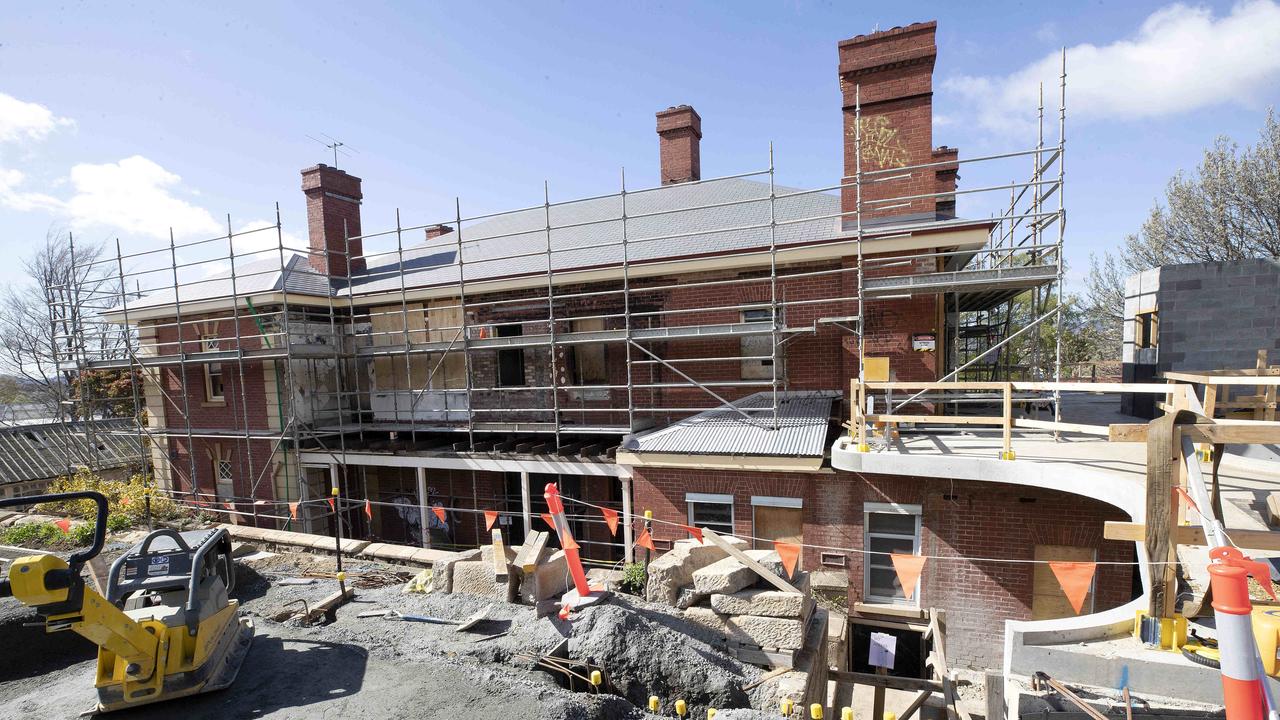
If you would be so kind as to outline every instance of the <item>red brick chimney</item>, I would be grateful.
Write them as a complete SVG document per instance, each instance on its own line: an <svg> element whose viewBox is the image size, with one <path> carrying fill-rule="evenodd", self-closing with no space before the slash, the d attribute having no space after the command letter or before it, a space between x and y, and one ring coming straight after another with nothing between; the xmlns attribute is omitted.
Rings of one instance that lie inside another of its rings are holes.
<svg viewBox="0 0 1280 720"><path fill-rule="evenodd" d="M426 227L425 230L425 236L428 241L438 238L446 234L453 232L453 227L445 224L438 224Z"/></svg>
<svg viewBox="0 0 1280 720"><path fill-rule="evenodd" d="M839 77L843 99L844 133L844 184L851 184L857 171L855 106L860 102L862 123L861 136L863 220L895 216L932 216L954 210L954 200L929 198L877 204L867 201L954 190L955 166L909 171L911 177L871 183L867 172L954 159L955 149L942 150L936 158L932 142L932 75L936 58L935 31L937 22L929 21L855 37L838 43ZM857 209L855 187L846 187L842 192L842 208L846 214ZM857 220L850 214L844 222L851 225ZM877 177L892 177L892 172Z"/></svg>
<svg viewBox="0 0 1280 720"><path fill-rule="evenodd" d="M334 277L345 277L363 271L366 265L362 250L360 208L362 196L361 179L335 168L320 164L302 171L302 188L306 196L310 255L310 264L317 270ZM348 269L348 244L352 261ZM357 237L348 242L347 237Z"/></svg>
<svg viewBox="0 0 1280 720"><path fill-rule="evenodd" d="M681 105L657 112L657 130L660 140L660 157L661 181L663 185L700 180L700 159L701 119L697 112L691 106Z"/></svg>

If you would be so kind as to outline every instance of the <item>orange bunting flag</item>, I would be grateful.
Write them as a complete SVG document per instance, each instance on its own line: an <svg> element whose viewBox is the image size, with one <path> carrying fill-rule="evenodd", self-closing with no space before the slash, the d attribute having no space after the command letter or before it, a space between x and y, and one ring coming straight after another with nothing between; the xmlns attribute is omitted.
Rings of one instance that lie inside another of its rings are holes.
<svg viewBox="0 0 1280 720"><path fill-rule="evenodd" d="M328 499L328 504L330 505L331 511L336 511L335 498L331 497L329 498Z"/></svg>
<svg viewBox="0 0 1280 720"><path fill-rule="evenodd" d="M366 515L368 519L372 520L373 514L372 512L371 501L367 498L364 510Z"/></svg>
<svg viewBox="0 0 1280 720"><path fill-rule="evenodd" d="M1200 511L1197 505L1185 489L1179 486L1174 486L1175 494L1179 496L1186 503L1188 507L1199 513Z"/></svg>
<svg viewBox="0 0 1280 720"><path fill-rule="evenodd" d="M233 503L228 501L229 502L224 502L224 506L226 509L234 511L235 510L235 506Z"/></svg>
<svg viewBox="0 0 1280 720"><path fill-rule="evenodd" d="M432 509L433 512L436 516L442 523L447 522L446 512L445 508L438 506L433 506Z"/></svg>
<svg viewBox="0 0 1280 720"><path fill-rule="evenodd" d="M123 506L127 506L131 503L131 499L126 496L122 496L119 501L119 504Z"/></svg>
<svg viewBox="0 0 1280 720"><path fill-rule="evenodd" d="M541 513L540 517L541 517L544 522L554 530L556 528L554 520L552 516L548 513Z"/></svg>
<svg viewBox="0 0 1280 720"><path fill-rule="evenodd" d="M288 505L291 519L297 520L297 511L299 504L298 502L290 502Z"/></svg>
<svg viewBox="0 0 1280 720"><path fill-rule="evenodd" d="M619 514L617 511L607 508L599 508L612 535L616 537L619 520Z"/></svg>
<svg viewBox="0 0 1280 720"><path fill-rule="evenodd" d="M692 526L682 525L680 526L687 531L687 532L701 544L704 544L704 538L701 529Z"/></svg>
<svg viewBox="0 0 1280 720"><path fill-rule="evenodd" d="M649 531L645 528L636 540L636 545L646 548L652 552L657 551L650 534Z"/></svg>
<svg viewBox="0 0 1280 720"><path fill-rule="evenodd" d="M64 518L57 520L54 524L60 529L63 534L69 533L71 527L71 523L69 519Z"/></svg>
<svg viewBox="0 0 1280 720"><path fill-rule="evenodd" d="M1081 612L1086 598L1091 587L1096 568L1096 562L1049 561L1049 565L1077 615Z"/></svg>
<svg viewBox="0 0 1280 720"><path fill-rule="evenodd" d="M775 549L779 556L787 573L789 579L793 577L798 563L801 547L799 544L774 540Z"/></svg>
<svg viewBox="0 0 1280 720"><path fill-rule="evenodd" d="M924 556L909 554L891 553L891 560L906 599L911 601L926 560Z"/></svg>
<svg viewBox="0 0 1280 720"><path fill-rule="evenodd" d="M491 531L499 516L499 512L492 510L485 510L484 513L486 530Z"/></svg>

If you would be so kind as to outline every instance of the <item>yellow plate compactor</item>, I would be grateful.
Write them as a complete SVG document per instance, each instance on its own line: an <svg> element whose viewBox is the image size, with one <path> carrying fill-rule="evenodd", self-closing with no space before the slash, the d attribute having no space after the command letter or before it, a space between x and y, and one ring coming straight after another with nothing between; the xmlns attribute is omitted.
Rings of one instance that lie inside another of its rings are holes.
<svg viewBox="0 0 1280 720"><path fill-rule="evenodd" d="M85 584L81 571L85 563L99 554L104 546L108 506L105 496L95 492L77 492L0 500L0 507L89 498L98 505L92 547L74 554L66 561L49 553L15 559L0 586L0 597L12 596L44 617L47 632L72 630L98 645L96 680L99 713L217 690L231 685L252 641L253 623L239 615L238 602L228 597L235 581L230 539L224 528L182 532L158 529L113 562L105 584L106 598Z"/></svg>

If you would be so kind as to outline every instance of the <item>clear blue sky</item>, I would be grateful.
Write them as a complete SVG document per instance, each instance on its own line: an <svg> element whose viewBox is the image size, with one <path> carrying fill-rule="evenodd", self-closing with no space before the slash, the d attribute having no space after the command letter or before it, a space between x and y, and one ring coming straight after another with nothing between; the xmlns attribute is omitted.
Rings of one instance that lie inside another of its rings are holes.
<svg viewBox="0 0 1280 720"><path fill-rule="evenodd" d="M1280 92L1276 42L1280 10L1272 1L1173 6L1163 3L984 3L980 11L958 3L793 2L745 3L403 3L5 3L0 18L0 254L20 257L57 222L92 240L120 237L126 248L155 247L169 222L195 237L232 214L234 224L271 218L277 200L292 234L306 231L298 170L326 159L326 150L305 136L329 133L360 151L339 163L364 179L366 230L393 225L397 206L411 223L450 218L455 195L468 215L540 202L545 179L555 200L614 191L622 165L635 186L658 180L654 111L677 103L692 103L704 118L703 176L761 168L774 141L780 183L808 187L833 184L841 174L840 98L836 73L836 42L860 33L931 18L939 20L934 141L974 154L1029 146L1027 127L1010 120L1046 57L1066 45L1079 86L1069 86L1068 153L1069 258L1077 280L1091 253L1114 245L1138 227L1172 172L1192 166L1218 133L1251 143ZM15 263L0 264L0 281L14 279ZM989 178L963 176L969 186Z"/></svg>

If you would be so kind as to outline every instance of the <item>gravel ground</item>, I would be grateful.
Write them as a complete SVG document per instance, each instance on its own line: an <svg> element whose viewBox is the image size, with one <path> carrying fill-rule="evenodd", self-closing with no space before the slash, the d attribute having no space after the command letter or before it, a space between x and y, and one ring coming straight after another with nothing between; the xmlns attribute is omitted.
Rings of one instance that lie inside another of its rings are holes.
<svg viewBox="0 0 1280 720"><path fill-rule="evenodd" d="M665 699L684 696L698 717L708 704L722 708L751 702L739 688L761 673L715 650L711 642L675 631L688 626L673 616L626 595L575 614L569 623L551 618L536 619L533 608L494 602L485 621L466 633L449 626L357 615L365 611L386 610L460 620L492 604L472 596L401 594L399 585L357 590L357 599L337 611L336 623L311 628L272 620L293 600L317 601L337 588L328 578L306 586L278 583L309 571L333 571L333 559L288 553L239 565L235 594L256 624L256 637L235 684L225 691L114 713L113 718L358 718L465 718L504 720L519 718L647 718L640 709L651 692ZM0 602L0 718L70 718L95 704L93 646L72 633L45 634L42 627L23 627L39 618L10 598ZM618 695L568 692L522 654L546 654L568 639L573 657L589 657L603 666ZM346 566L350 576L401 569L362 562ZM503 637L476 641L503 631Z"/></svg>

